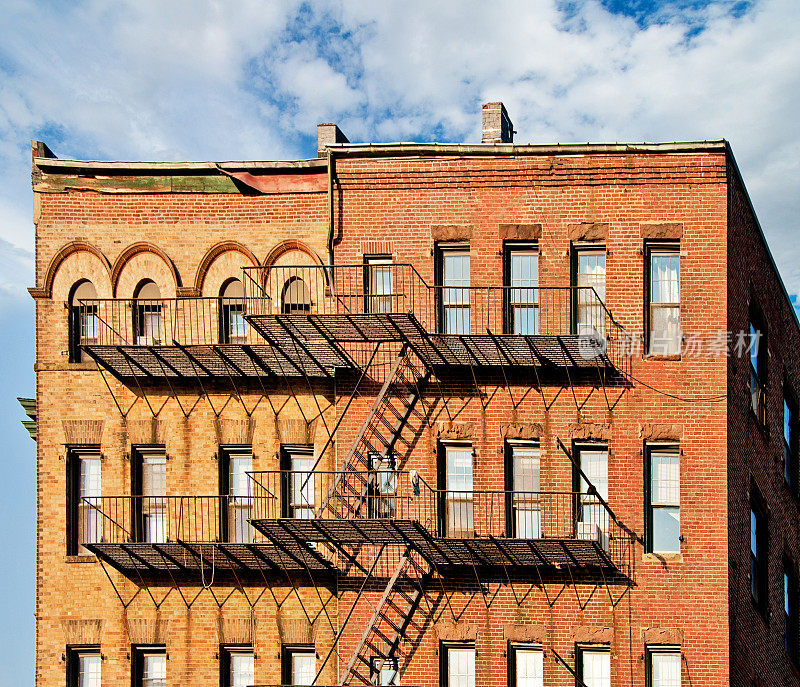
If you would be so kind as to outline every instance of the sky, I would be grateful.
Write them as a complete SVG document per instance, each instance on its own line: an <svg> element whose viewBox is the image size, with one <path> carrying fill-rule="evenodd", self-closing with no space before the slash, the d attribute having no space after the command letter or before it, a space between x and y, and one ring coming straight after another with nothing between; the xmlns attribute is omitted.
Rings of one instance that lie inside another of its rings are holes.
<svg viewBox="0 0 800 687"><path fill-rule="evenodd" d="M316 157L316 123L336 121L352 141L480 141L480 103L503 100L522 143L729 139L789 293L800 293L800 241L793 240L794 218L800 216L800 44L795 31L800 8L795 0L561 0L375 1L223 0L49 0L0 0L0 385L0 431L7 441L0 469L0 544L7 552L0 587L0 660L0 686L33 684L35 480L34 445L18 421L24 417L15 397L33 395L33 303L25 289L33 284L33 228L31 218L30 139L44 140L59 157L137 160L189 160L290 159Z"/></svg>

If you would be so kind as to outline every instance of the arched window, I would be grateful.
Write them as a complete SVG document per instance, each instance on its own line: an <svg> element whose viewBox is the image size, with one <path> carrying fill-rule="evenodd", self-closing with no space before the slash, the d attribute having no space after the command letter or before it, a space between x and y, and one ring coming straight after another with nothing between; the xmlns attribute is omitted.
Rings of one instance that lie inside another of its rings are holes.
<svg viewBox="0 0 800 687"><path fill-rule="evenodd" d="M98 342L98 306L96 289L90 281L84 280L79 282L73 287L69 302L69 362L79 362L86 359L86 355L79 346Z"/></svg>
<svg viewBox="0 0 800 687"><path fill-rule="evenodd" d="M300 314L309 313L311 309L310 294L306 284L300 277L292 277L284 284L282 299L282 314Z"/></svg>
<svg viewBox="0 0 800 687"><path fill-rule="evenodd" d="M135 292L135 300L133 312L134 344L143 346L161 345L161 322L162 304L160 291L157 285L151 280L145 280L140 283Z"/></svg>
<svg viewBox="0 0 800 687"><path fill-rule="evenodd" d="M244 318L244 293L242 281L233 277L225 283L220 292L220 343L246 343L247 330Z"/></svg>

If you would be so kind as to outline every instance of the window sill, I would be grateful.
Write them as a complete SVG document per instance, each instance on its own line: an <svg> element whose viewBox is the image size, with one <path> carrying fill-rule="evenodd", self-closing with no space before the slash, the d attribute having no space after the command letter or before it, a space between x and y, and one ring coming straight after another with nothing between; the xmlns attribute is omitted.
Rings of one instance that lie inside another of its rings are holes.
<svg viewBox="0 0 800 687"><path fill-rule="evenodd" d="M679 354L668 355L658 354L644 354L643 359L649 361L680 361L683 357Z"/></svg>
<svg viewBox="0 0 800 687"><path fill-rule="evenodd" d="M683 554L680 552L668 552L662 553L651 552L643 554L642 559L643 562L672 563L679 563L683 562Z"/></svg>
<svg viewBox="0 0 800 687"><path fill-rule="evenodd" d="M99 560L95 554L91 554L89 555L69 555L65 556L65 563L71 564L78 563L95 563Z"/></svg>

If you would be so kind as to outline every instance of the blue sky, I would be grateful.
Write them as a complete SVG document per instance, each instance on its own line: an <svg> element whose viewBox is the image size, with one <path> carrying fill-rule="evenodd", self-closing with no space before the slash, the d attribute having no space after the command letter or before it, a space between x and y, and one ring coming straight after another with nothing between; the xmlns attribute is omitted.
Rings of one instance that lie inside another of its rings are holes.
<svg viewBox="0 0 800 687"><path fill-rule="evenodd" d="M0 587L0 641L3 663L0 684L32 684L33 647L35 447L22 428L16 396L33 394L33 303L24 289L33 283L29 139L44 139L59 156L95 159L277 159L315 156L315 124L336 120L353 141L479 141L481 102L500 99L506 103L521 142L730 140L789 292L800 292L800 241L794 240L795 218L800 216L800 47L795 28L800 13L796 0L674 0L576 0L352 1L183 0L55 1L0 0L0 379L0 431L7 441L2 468L0 545L8 553Z"/></svg>

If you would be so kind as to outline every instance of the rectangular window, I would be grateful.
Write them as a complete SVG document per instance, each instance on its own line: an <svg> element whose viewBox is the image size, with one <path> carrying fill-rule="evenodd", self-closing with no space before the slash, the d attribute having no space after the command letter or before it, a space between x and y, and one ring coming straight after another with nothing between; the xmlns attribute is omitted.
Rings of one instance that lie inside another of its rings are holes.
<svg viewBox="0 0 800 687"><path fill-rule="evenodd" d="M236 646L223 646L220 653L221 663L221 687L249 687L255 683L254 670L254 653L251 645L238 645Z"/></svg>
<svg viewBox="0 0 800 687"><path fill-rule="evenodd" d="M460 335L470 335L470 254L468 245L449 244L437 246L437 288L439 320L438 330L443 334Z"/></svg>
<svg viewBox="0 0 800 687"><path fill-rule="evenodd" d="M398 667L398 662L396 658L372 657L370 662L371 670L371 684L379 686L400 685Z"/></svg>
<svg viewBox="0 0 800 687"><path fill-rule="evenodd" d="M648 445L645 450L646 468L647 546L648 551L661 553L680 552L680 454L679 447L675 445Z"/></svg>
<svg viewBox="0 0 800 687"><path fill-rule="evenodd" d="M134 512L135 517L134 530L137 541L162 543L167 541L169 533L167 516L166 477L167 458L164 447L148 446L135 448L132 453Z"/></svg>
<svg viewBox="0 0 800 687"><path fill-rule="evenodd" d="M577 335L596 336L604 339L606 328L606 314L604 306L606 295L606 254L604 248L581 248L575 251L574 267L575 271L574 284L576 288L575 300L576 314L576 331Z"/></svg>
<svg viewBox="0 0 800 687"><path fill-rule="evenodd" d="M664 646L652 646L646 648L647 678L646 687L681 687L681 654L680 647Z"/></svg>
<svg viewBox="0 0 800 687"><path fill-rule="evenodd" d="M444 499L440 499L440 511L441 529L444 536L456 538L472 537L474 533L473 490L473 460L471 444L448 444L440 444L439 484L444 485Z"/></svg>
<svg viewBox="0 0 800 687"><path fill-rule="evenodd" d="M167 681L167 659L165 647L161 646L143 646L141 647L134 647L132 655L133 677L133 687L166 687Z"/></svg>
<svg viewBox="0 0 800 687"><path fill-rule="evenodd" d="M100 510L101 504L101 455L98 447L72 448L67 456L67 483L68 487L67 500L68 507L67 518L68 535L67 540L67 555L91 555L90 551L83 546L84 543L97 543L101 542L103 517Z"/></svg>
<svg viewBox="0 0 800 687"><path fill-rule="evenodd" d="M537 539L541 537L540 467L540 449L538 445L531 442L508 441L506 447L506 461L507 521L506 530L511 537Z"/></svg>
<svg viewBox="0 0 800 687"><path fill-rule="evenodd" d="M377 453L369 453L369 462L368 514L370 518L391 518L396 516L397 500L397 472L395 468L395 456L387 456Z"/></svg>
<svg viewBox="0 0 800 687"><path fill-rule="evenodd" d="M475 649L473 644L442 644L440 652L440 682L442 687L475 687Z"/></svg>
<svg viewBox="0 0 800 687"><path fill-rule="evenodd" d="M784 592L784 618L785 650L790 659L797 665L799 656L798 633L800 626L798 622L798 580L791 561L785 559L784 564L783 586Z"/></svg>
<svg viewBox="0 0 800 687"><path fill-rule="evenodd" d="M578 677L586 687L611 687L611 656L609 647L588 645L576 648L577 668Z"/></svg>
<svg viewBox="0 0 800 687"><path fill-rule="evenodd" d="M67 652L67 686L72 687L101 687L101 663L102 659L99 646L87 646L85 647L70 647Z"/></svg>
<svg viewBox="0 0 800 687"><path fill-rule="evenodd" d="M316 676L316 654L313 646L305 645L301 646L284 646L282 656L283 684L288 685L305 686L313 684Z"/></svg>
<svg viewBox="0 0 800 687"><path fill-rule="evenodd" d="M543 651L541 647L522 644L510 644L508 654L508 681L509 687L544 687L543 672Z"/></svg>
<svg viewBox="0 0 800 687"><path fill-rule="evenodd" d="M393 302L392 256L387 255L379 256L365 256L364 260L365 268L366 312L375 313L390 313L398 310Z"/></svg>
<svg viewBox="0 0 800 687"><path fill-rule="evenodd" d="M784 389L783 418L783 463L784 479L786 483L790 488L794 488L797 478L797 461L796 457L797 453L796 434L796 407L793 396L788 389Z"/></svg>
<svg viewBox="0 0 800 687"><path fill-rule="evenodd" d="M538 270L539 253L537 245L506 244L504 248L505 256L504 298L505 312L505 334L532 335L539 333L539 303Z"/></svg>
<svg viewBox="0 0 800 687"><path fill-rule="evenodd" d="M284 517L302 519L312 519L315 514L315 475L313 471L315 462L313 446L284 446L282 450L283 490Z"/></svg>
<svg viewBox="0 0 800 687"><path fill-rule="evenodd" d="M589 494L589 484L583 476L577 475L576 481L580 495L580 507L578 515L577 533L578 539L587 539L598 541L607 551L609 525L607 511L598 498L598 494L606 503L608 499L608 447L595 445L576 446L577 461L583 472L597 491L597 494Z"/></svg>
<svg viewBox="0 0 800 687"><path fill-rule="evenodd" d="M766 330L759 317L752 313L749 325L750 394L751 400L751 408L757 419L762 425L766 423L766 407L765 400L767 377L767 345Z"/></svg>
<svg viewBox="0 0 800 687"><path fill-rule="evenodd" d="M750 571L751 593L755 604L762 612L766 611L767 597L767 577L768 565L767 561L768 537L768 532L765 509L761 495L756 491L755 487L751 487L750 522Z"/></svg>
<svg viewBox="0 0 800 687"><path fill-rule="evenodd" d="M649 268L648 293L648 308L647 315L649 323L648 336L648 353L660 355L678 355L681 349L680 304L680 262L679 245L649 245L646 250Z"/></svg>
<svg viewBox="0 0 800 687"><path fill-rule="evenodd" d="M252 448L248 446L221 447L219 464L220 474L220 494L228 498L223 500L224 506L220 510L222 516L221 531L224 541L244 543L252 542L252 530L247 520L252 516L252 482L247 473L252 471Z"/></svg>

